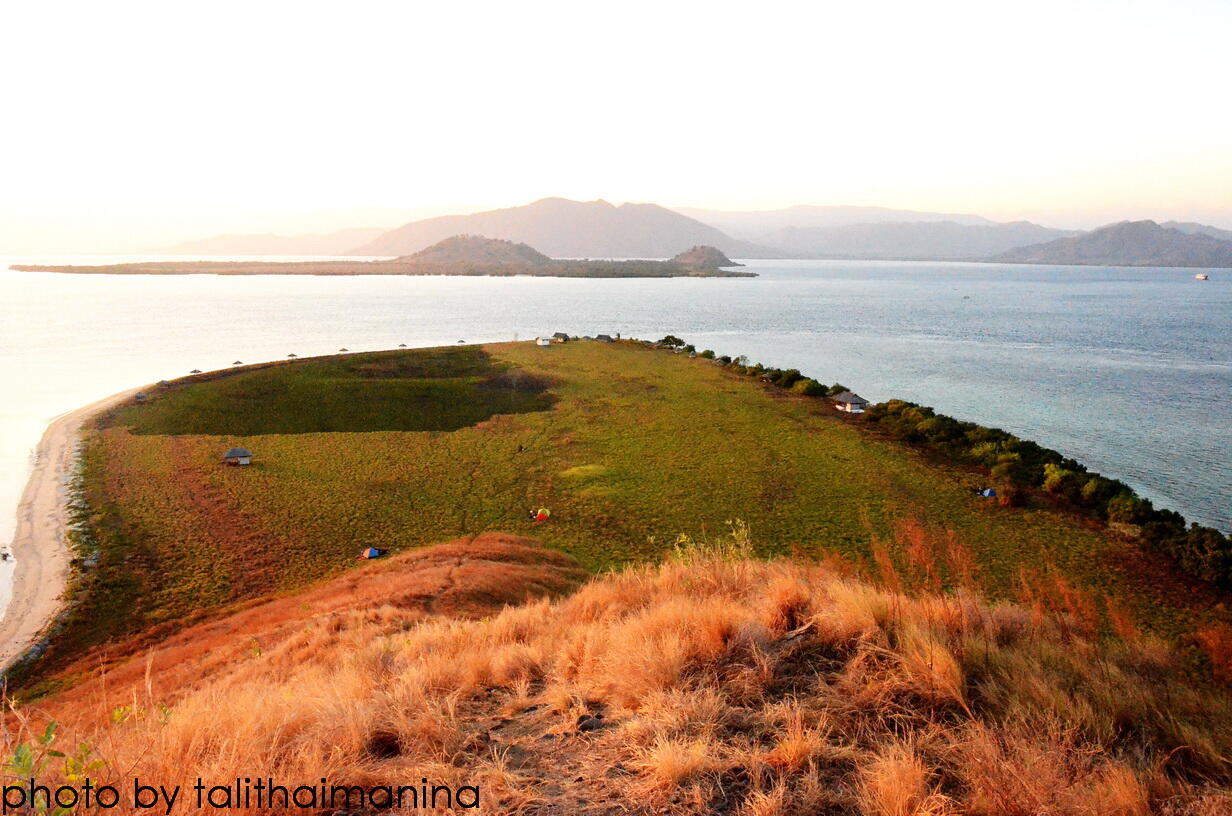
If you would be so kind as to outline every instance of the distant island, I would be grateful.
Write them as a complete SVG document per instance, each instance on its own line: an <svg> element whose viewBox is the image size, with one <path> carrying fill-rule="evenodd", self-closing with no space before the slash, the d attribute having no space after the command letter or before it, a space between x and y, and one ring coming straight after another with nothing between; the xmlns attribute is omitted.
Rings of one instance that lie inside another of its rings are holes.
<svg viewBox="0 0 1232 816"><path fill-rule="evenodd" d="M81 274L134 274L157 275L207 274L224 275L395 275L496 276L517 276L605 278L730 277L755 277L756 273L732 271L722 267L740 266L713 246L695 246L669 260L590 260L554 259L523 243L474 235L454 235L417 252L389 260L365 261L312 261L290 262L251 261L164 261L88 266L14 265L15 270Z"/></svg>
<svg viewBox="0 0 1232 816"><path fill-rule="evenodd" d="M1162 225L1150 220L1122 222L1105 226L1087 233L1009 250L990 259L998 262L1031 264L1211 268L1232 267L1232 242L1215 237L1210 231L1225 232L1195 224Z"/></svg>

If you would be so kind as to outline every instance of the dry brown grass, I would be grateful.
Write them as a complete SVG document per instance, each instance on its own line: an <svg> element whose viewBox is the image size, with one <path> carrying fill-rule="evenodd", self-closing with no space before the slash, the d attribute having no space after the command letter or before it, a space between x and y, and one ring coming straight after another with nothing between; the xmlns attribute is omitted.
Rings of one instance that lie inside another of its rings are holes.
<svg viewBox="0 0 1232 816"><path fill-rule="evenodd" d="M928 816L936 814L1118 816L1231 813L1232 706L1226 694L1191 678L1168 648L1145 636L1100 643L1087 632L1088 603L1069 588L1050 585L1048 609L990 605L969 592L913 596L863 583L822 565L750 559L746 547L682 548L675 559L594 579L572 595L550 600L577 577L568 560L525 543L483 538L437 548L373 569L293 598L276 599L185 631L146 656L109 655L109 672L10 716L6 747L10 752L52 717L61 722L63 745L86 741L107 766L97 775L118 781L135 775L168 783L259 775L354 784L433 782L481 785L485 812L609 814L655 812ZM197 637L215 645L210 654L191 650ZM47 781L63 773L52 761Z"/></svg>

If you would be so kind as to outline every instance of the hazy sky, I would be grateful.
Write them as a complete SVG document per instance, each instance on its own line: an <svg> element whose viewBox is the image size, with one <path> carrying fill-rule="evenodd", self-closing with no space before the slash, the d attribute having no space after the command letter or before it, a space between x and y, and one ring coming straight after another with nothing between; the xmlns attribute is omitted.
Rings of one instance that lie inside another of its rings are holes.
<svg viewBox="0 0 1232 816"><path fill-rule="evenodd" d="M127 249L225 231L306 231L349 226L394 224L425 214L519 204L547 195L756 210L796 204L873 204L1085 226L1128 217L1183 218L1232 227L1231 1L975 2L616 3L310 2L41 2L4 3L0 12L0 253Z"/></svg>

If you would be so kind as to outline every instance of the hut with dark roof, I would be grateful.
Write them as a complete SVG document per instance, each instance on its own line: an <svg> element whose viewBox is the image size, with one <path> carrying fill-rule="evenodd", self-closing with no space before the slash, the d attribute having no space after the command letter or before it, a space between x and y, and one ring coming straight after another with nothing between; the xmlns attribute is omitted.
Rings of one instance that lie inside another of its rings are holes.
<svg viewBox="0 0 1232 816"><path fill-rule="evenodd" d="M242 447L228 449L223 456L223 462L229 465L236 466L246 466L251 464L253 456L251 451Z"/></svg>
<svg viewBox="0 0 1232 816"><path fill-rule="evenodd" d="M833 395L829 398L839 410L850 413L862 413L869 402L853 392L849 391L843 391L837 394Z"/></svg>

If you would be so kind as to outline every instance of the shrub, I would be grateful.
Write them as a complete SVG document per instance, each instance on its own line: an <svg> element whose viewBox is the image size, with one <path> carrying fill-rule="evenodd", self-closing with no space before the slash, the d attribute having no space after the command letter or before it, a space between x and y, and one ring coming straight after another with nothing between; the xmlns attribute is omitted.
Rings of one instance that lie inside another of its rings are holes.
<svg viewBox="0 0 1232 816"><path fill-rule="evenodd" d="M715 359L715 351L707 349L699 353L699 357L706 359Z"/></svg>
<svg viewBox="0 0 1232 816"><path fill-rule="evenodd" d="M796 369L789 369L781 372L777 382L778 385L783 388L791 388L795 383L803 378L801 372Z"/></svg>
<svg viewBox="0 0 1232 816"><path fill-rule="evenodd" d="M967 464L988 468L994 479L1020 490L1037 487L1075 503L1094 517L1112 522L1141 525L1143 542L1174 559L1180 568L1191 575L1224 587L1232 587L1232 541L1216 529L1187 524L1179 513L1155 508L1151 502L1136 495L1125 483L1090 472L1083 464L1030 441L1020 439L1002 430L984 427L936 413L933 409L897 399L869 407L865 417L901 441L924 446ZM831 394L844 387L837 383L829 389Z"/></svg>
<svg viewBox="0 0 1232 816"><path fill-rule="evenodd" d="M792 390L797 393L812 397L818 397L825 396L827 392L827 387L815 380L810 378L801 378L793 384Z"/></svg>

